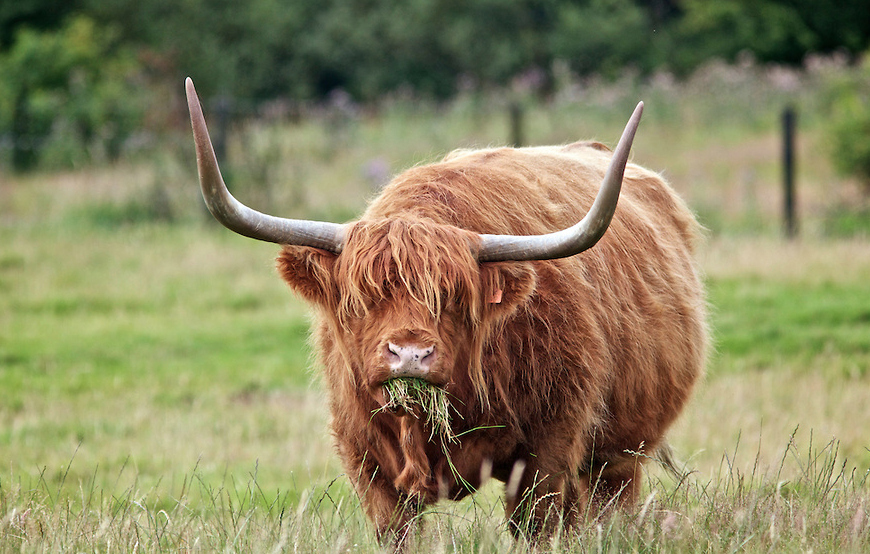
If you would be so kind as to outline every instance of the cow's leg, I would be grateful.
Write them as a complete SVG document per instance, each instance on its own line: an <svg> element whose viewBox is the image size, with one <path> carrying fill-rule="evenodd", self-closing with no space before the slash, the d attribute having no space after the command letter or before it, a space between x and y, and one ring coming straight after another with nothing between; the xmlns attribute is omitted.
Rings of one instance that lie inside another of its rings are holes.
<svg viewBox="0 0 870 554"><path fill-rule="evenodd" d="M405 542L414 527L415 518L418 512L418 505L414 500L402 497L391 485L381 482L377 477L367 484L360 482L356 487L363 507L369 519L375 526L378 538L383 544L392 543L399 545Z"/></svg>
<svg viewBox="0 0 870 554"><path fill-rule="evenodd" d="M585 476L591 496L589 517L594 517L605 514L615 508L625 508L636 504L640 491L640 480L643 458L637 457L620 461L616 463L593 467L592 472Z"/></svg>
<svg viewBox="0 0 870 554"><path fill-rule="evenodd" d="M386 545L392 543L400 551L416 528L418 520L417 516L421 507L418 497L405 495L398 491L391 480L387 478L372 458L364 454L360 456L347 456L344 460L347 473L356 491L367 516L375 527L379 541ZM339 450L346 455L347 450Z"/></svg>
<svg viewBox="0 0 870 554"><path fill-rule="evenodd" d="M562 471L550 473L546 472L535 463L522 470L515 467L514 472L523 471L522 477L517 480L516 475L508 482L506 491L505 512L508 517L510 529L515 536L523 536L533 541L539 537L551 535L560 525L570 527L576 522L579 509L586 504L586 483Z"/></svg>

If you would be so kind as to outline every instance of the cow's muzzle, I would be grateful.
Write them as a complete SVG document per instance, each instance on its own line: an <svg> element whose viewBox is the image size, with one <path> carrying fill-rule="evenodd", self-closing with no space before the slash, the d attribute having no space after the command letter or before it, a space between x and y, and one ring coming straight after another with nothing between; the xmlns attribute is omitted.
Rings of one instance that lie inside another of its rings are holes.
<svg viewBox="0 0 870 554"><path fill-rule="evenodd" d="M428 380L431 370L437 359L436 345L425 346L425 347L413 344L403 345L388 342L384 348L383 356L390 370L390 378L407 377L413 377Z"/></svg>

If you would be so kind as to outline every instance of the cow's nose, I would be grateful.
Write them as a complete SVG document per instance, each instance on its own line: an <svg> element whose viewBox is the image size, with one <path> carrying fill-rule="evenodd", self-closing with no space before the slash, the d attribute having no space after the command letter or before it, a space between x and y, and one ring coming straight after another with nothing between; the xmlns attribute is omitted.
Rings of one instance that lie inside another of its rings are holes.
<svg viewBox="0 0 870 554"><path fill-rule="evenodd" d="M397 377L401 376L420 377L427 375L436 357L434 345L426 347L421 347L414 345L397 345L391 342L387 346L385 356L387 360L392 374Z"/></svg>

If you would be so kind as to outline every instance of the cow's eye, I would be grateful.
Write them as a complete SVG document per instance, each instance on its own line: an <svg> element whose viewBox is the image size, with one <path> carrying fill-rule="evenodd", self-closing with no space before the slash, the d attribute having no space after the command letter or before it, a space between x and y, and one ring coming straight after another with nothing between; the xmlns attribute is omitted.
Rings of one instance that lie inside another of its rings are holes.
<svg viewBox="0 0 870 554"><path fill-rule="evenodd" d="M453 294L443 296L444 300L444 309L452 313L456 313L460 311L463 303L461 295Z"/></svg>

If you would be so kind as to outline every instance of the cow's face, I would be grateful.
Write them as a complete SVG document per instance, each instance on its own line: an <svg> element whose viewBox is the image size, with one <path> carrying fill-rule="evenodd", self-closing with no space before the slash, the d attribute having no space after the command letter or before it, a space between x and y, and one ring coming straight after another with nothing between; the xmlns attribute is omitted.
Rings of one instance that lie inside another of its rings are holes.
<svg viewBox="0 0 870 554"><path fill-rule="evenodd" d="M342 323L343 342L347 345L354 358L353 363L361 369L367 386L375 392L386 380L399 377L417 377L439 386L446 386L453 380L458 368L468 365L469 339L476 326L473 317L467 307L448 298L438 313L433 313L427 304L411 295L408 290L393 283L384 296L366 298L367 305L365 311L348 315Z"/></svg>
<svg viewBox="0 0 870 554"><path fill-rule="evenodd" d="M417 221L399 220L358 224L351 227L345 247L339 256L308 248L286 247L279 257L279 268L283 277L298 293L321 308L332 323L346 360L358 381L379 401L383 402L382 386L387 380L398 377L417 377L448 389L455 394L471 391L483 392L484 384L480 361L483 344L493 328L528 298L534 287L534 274L526 263L477 263L473 251L475 235L452 227Z"/></svg>

